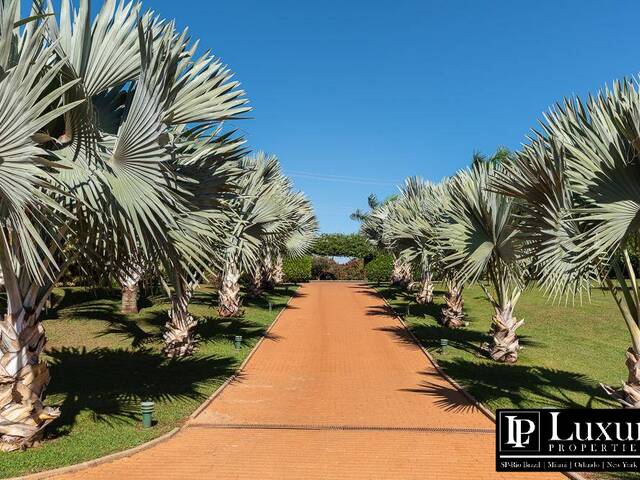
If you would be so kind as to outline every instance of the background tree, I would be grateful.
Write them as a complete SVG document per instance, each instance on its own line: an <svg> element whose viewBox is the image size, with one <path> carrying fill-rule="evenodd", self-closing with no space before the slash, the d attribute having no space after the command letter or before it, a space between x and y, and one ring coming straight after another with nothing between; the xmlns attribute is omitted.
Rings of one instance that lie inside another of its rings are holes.
<svg viewBox="0 0 640 480"><path fill-rule="evenodd" d="M617 390L610 387L604 388L625 407L640 408L640 361L639 292L637 276L628 248L637 241L640 225L637 214L640 209L640 143L640 126L638 114L640 110L640 95L636 81L624 80L584 102L578 99L566 100L547 115L543 129L519 155L514 165L508 167L495 183L495 188L519 201L526 226L525 236L535 254L535 272L552 297L581 294L589 291L597 279L601 280L614 297L630 335L631 345L626 354L628 380Z"/></svg>
<svg viewBox="0 0 640 480"><path fill-rule="evenodd" d="M399 257L409 264L417 264L421 272L421 279L416 297L417 304L426 304L432 302L434 285L433 276L441 255L437 234L438 225L441 220L441 187L428 183L417 177L413 177L406 180L398 199L391 205L383 226L383 233L384 243L394 250L399 252Z"/></svg>
<svg viewBox="0 0 640 480"><path fill-rule="evenodd" d="M513 363L517 361L520 346L516 331L524 322L515 318L514 309L525 284L526 266L520 256L523 247L518 237L517 219L513 200L488 189L489 179L499 167L488 163L480 163L471 169L459 172L450 182L450 192L454 200L447 203L439 237L447 256L442 260L455 270L456 279L461 282L479 282L495 311L490 332L491 338L488 347L490 357L499 362ZM490 288L482 282L486 278Z"/></svg>
<svg viewBox="0 0 640 480"><path fill-rule="evenodd" d="M43 27L30 22L24 28L16 27L20 14L18 1L0 2L0 96L4 99L0 106L0 261L7 301L6 312L0 322L0 450L9 451L28 446L38 437L46 425L60 415L59 410L44 406L42 400L49 378L48 368L41 358L46 338L39 317L54 284L68 266L68 260L60 259L62 246L56 233L66 231L65 222L72 220L72 213L57 202L54 164L34 139L51 120L76 107L81 101L62 103L58 102L78 81L57 81L65 61L55 54L54 47L44 42Z"/></svg>
<svg viewBox="0 0 640 480"><path fill-rule="evenodd" d="M361 258L368 262L376 253L375 249L364 236L358 233L352 234L342 234L338 233L330 234L325 233L318 236L313 245L312 254L320 256L340 256L357 258Z"/></svg>
<svg viewBox="0 0 640 480"><path fill-rule="evenodd" d="M0 260L9 300L3 328L14 344L2 343L0 363L4 365L2 394L0 398L0 431L3 450L30 446L45 425L60 413L42 406L42 396L49 377L46 366L39 357L46 340L39 315L57 280L78 259L107 263L110 270L130 272L137 258L159 259L165 267L202 265L206 252L180 243L185 218L190 214L189 197L183 185L196 180L183 177L172 162L187 131L205 132L212 123L235 117L247 110L246 101L229 71L208 55L197 58L186 34L177 34L172 23L161 22L149 13L141 15L139 4L105 1L92 23L90 19L90 2L83 0L76 12L66 0L62 2L59 24L49 5L44 13L36 2L33 19L18 36L11 33L19 14L16 2L3 2L0 41L4 46L2 81L19 104L3 106L23 115L19 122L7 115L2 144L16 146L16 170L1 174L10 224L5 222ZM24 212L16 215L15 204ZM20 76L21 85L11 84Z"/></svg>
<svg viewBox="0 0 640 480"><path fill-rule="evenodd" d="M260 269L264 269L263 256L267 250L269 254L281 255L285 251L290 255L296 256L303 255L311 247L316 235L317 223L310 204L303 194L292 191L292 184L282 173L277 157L259 153L255 156L244 158L241 163L244 173L238 180L238 189L228 205L229 211L227 229L228 234L221 288L219 294L219 314L224 317L241 315L240 278L243 273L251 274Z"/></svg>
<svg viewBox="0 0 640 480"><path fill-rule="evenodd" d="M360 209L356 209L350 216L350 219L356 221L360 223L362 222L367 218L368 212L364 211ZM367 200L369 211L375 210L380 204L380 202L375 194L371 193Z"/></svg>
<svg viewBox="0 0 640 480"><path fill-rule="evenodd" d="M494 154L488 156L479 151L475 151L472 156L472 168L480 164L490 164L493 166L495 166L507 164L513 160L514 154L511 150L504 146L499 146Z"/></svg>
<svg viewBox="0 0 640 480"><path fill-rule="evenodd" d="M402 288L408 288L412 280L412 272L411 263L401 257L399 251L393 249L385 242L384 229L390 211L398 200L398 196L393 196L381 203L367 214L361 224L360 233L377 251L388 251L394 256L393 268L391 278L391 283Z"/></svg>

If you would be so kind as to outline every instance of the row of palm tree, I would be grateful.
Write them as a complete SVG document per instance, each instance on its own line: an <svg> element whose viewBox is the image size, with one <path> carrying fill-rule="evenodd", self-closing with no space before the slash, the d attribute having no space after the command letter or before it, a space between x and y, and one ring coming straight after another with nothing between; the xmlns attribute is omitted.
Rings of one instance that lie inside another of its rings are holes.
<svg viewBox="0 0 640 480"><path fill-rule="evenodd" d="M169 357L185 356L194 352L196 320L189 313L189 301L198 285L212 274L224 276L220 297L221 315L239 314L238 283L241 274L268 268L269 282L281 282L281 256L305 253L316 235L317 223L309 202L282 173L276 158L260 154L248 158L244 138L224 125L250 111L246 97L230 70L209 52L198 54L198 42L152 12L143 13L140 3L105 0L93 20L91 0L81 0L76 10L69 0L62 0L58 16L49 2L32 1L30 15L22 21L20 0L0 0L0 270L6 294L7 310L0 322L0 449L8 451L30 446L61 412L42 403L50 372L41 356L46 341L41 315L53 289L70 268L81 268L85 273L118 280L123 288L123 309L135 311L138 285L143 275L157 277L172 300L165 331L163 352Z"/></svg>
<svg viewBox="0 0 640 480"><path fill-rule="evenodd" d="M525 322L516 318L515 309L523 290L531 283L539 284L554 301L573 301L587 299L592 288L603 287L611 292L630 334L631 345L626 354L628 378L621 388L602 387L625 407L640 408L640 287L628 247L637 242L640 226L640 91L637 80L623 80L584 101L577 98L565 100L551 109L520 151L489 159L476 155L472 166L437 184L414 178L408 179L397 198L381 207L377 205L363 221L362 234L397 256L420 267L422 277L416 300L421 303L431 301L433 274L449 286L442 322L451 327L464 327L461 294L464 285L479 282L494 310L486 353L496 361L512 363L517 361L520 348L517 331Z"/></svg>

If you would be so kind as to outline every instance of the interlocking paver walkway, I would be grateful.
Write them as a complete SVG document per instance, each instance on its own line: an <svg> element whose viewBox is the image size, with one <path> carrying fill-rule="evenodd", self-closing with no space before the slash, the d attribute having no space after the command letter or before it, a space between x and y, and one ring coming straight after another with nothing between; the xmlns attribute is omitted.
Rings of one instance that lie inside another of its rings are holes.
<svg viewBox="0 0 640 480"><path fill-rule="evenodd" d="M166 441L132 456L65 476L69 479L316 479L557 480L567 478L559 474L499 474L495 472L493 423L480 412L436 371L418 347L407 338L398 321L387 313L383 302L373 290L361 285L345 283L311 283L304 286L243 371L241 380L233 383L177 435Z"/></svg>

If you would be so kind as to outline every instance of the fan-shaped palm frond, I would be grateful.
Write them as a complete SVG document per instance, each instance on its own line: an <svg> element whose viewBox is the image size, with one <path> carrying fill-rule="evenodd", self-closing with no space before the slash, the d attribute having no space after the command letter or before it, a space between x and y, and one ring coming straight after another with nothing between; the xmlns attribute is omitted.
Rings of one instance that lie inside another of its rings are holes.
<svg viewBox="0 0 640 480"><path fill-rule="evenodd" d="M245 173L238 180L238 188L229 204L229 245L226 250L226 265L223 275L223 284L220 295L220 314L228 316L239 313L239 278L242 273L249 274L251 294L258 295L264 286L270 287L282 281L282 255L299 256L305 254L311 247L317 234L317 222L310 203L302 193L294 191L291 181L282 173L277 157L259 152L257 155L243 159L241 167Z"/></svg>
<svg viewBox="0 0 640 480"><path fill-rule="evenodd" d="M179 354L191 352L193 324L186 314L189 281L215 258L213 253L223 242L221 205L231 177L229 163L237 162L239 141L219 132L221 121L238 118L247 111L246 100L229 70L208 54L196 57L196 47L185 32L177 33L173 23L161 21L150 12L142 14L139 3L106 0L92 21L90 1L81 0L76 11L68 0L62 0L59 19L53 15L52 3L34 2L31 21L20 23L18 1L0 1L0 213L3 219L0 262L10 306L1 335L16 342L0 359L1 375L13 380L4 384L10 389L28 389L34 394L19 406L14 395L0 395L10 406L0 405L1 412L23 410L24 415L13 414L7 423L0 413L2 441L11 448L28 444L55 413L42 407L41 396L48 379L47 367L38 358L44 344L44 331L38 316L58 277L75 261L99 262L121 279L138 271L141 265L163 265L165 271L175 272L174 288L181 315L170 315L168 329ZM33 372L14 371L17 365L29 366Z"/></svg>
<svg viewBox="0 0 640 480"><path fill-rule="evenodd" d="M640 145L638 141L640 130L640 93L636 82L625 80L583 102L578 99L565 100L548 113L542 131L495 183L496 189L518 199L527 228L522 231L535 256L539 279L554 294L577 294L590 289L594 280L600 275L613 295L630 332L632 346L627 353L628 380L619 391L604 387L626 407L640 407L640 362L639 293L637 278L626 248L627 243L636 238L640 229L639 215L640 207ZM616 280L608 278L611 270Z"/></svg>
<svg viewBox="0 0 640 480"><path fill-rule="evenodd" d="M61 269L50 249L61 249L58 237L52 233L58 229L64 230L63 223L72 219L72 214L55 201L57 186L53 178L57 164L47 160L47 154L34 140L49 121L76 107L80 102L61 103L60 98L74 86L74 82L60 82L52 89L51 85L58 77L65 61L54 54L55 45L46 45L42 35L42 26L36 27L31 24L18 29L19 2L6 1L0 3L0 266L7 295L7 311L0 321L0 429L0 450L13 450L30 445L46 425L60 414L58 410L43 406L42 396L49 379L46 364L39 358L45 343L42 328L36 320L43 303L39 295L43 285L53 284L60 274Z"/></svg>
<svg viewBox="0 0 640 480"><path fill-rule="evenodd" d="M515 205L512 199L488 189L490 179L501 167L480 163L471 169L460 172L452 179L450 185L452 201L448 203L445 213L445 220L440 228L439 237L446 256L443 260L449 267L455 269L456 278L461 282L475 282L487 279L492 287L492 292L483 286L486 294L495 309L491 331L492 339L489 346L491 357L498 361L515 362L518 356L519 344L515 331L523 324L513 316L513 310L523 288L526 270L521 254L523 246L519 239Z"/></svg>
<svg viewBox="0 0 640 480"><path fill-rule="evenodd" d="M386 218L383 224L383 243L392 250L398 252L402 260L408 264L418 263L421 270L421 281L416 297L416 301L421 304L431 303L433 296L433 283L432 278L441 254L437 233L437 229L442 215L442 186L429 183L417 177L407 179L399 197L390 207Z"/></svg>

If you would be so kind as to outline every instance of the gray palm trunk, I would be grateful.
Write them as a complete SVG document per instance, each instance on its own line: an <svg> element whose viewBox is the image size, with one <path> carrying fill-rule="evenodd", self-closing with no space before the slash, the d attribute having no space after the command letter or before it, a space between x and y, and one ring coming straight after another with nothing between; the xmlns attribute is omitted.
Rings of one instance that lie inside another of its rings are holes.
<svg viewBox="0 0 640 480"><path fill-rule="evenodd" d="M514 313L514 309L522 291L517 289L510 295L507 294L506 285L494 279L494 285L496 288L496 298L491 294L483 284L482 287L487 298L494 308L494 313L491 326L489 333L490 339L487 345L488 352L491 358L496 361L506 363L516 363L518 359L518 355L521 348L516 330L524 324L524 320L517 320Z"/></svg>
<svg viewBox="0 0 640 480"><path fill-rule="evenodd" d="M17 315L5 315L0 324L0 335L3 339L0 343L0 450L5 451L17 450L33 445L40 437L43 429L60 415L60 410L43 405L43 395L50 378L47 365L40 357L46 341L45 334L42 325L33 314L29 315L23 308Z"/></svg>
<svg viewBox="0 0 640 480"><path fill-rule="evenodd" d="M249 297L258 297L263 294L264 280L263 270L261 267L257 267L250 275L249 277L248 292Z"/></svg>
<svg viewBox="0 0 640 480"><path fill-rule="evenodd" d="M40 358L46 342L45 330L40 320L40 316L55 284L66 270L69 263L64 265L56 277L43 279L40 283L29 279L27 275L17 274L8 254L10 248L3 231L0 240L0 266L3 270L7 295L7 311L0 322L0 451L11 451L30 447L40 439L44 428L52 421L59 417L60 413L58 409L45 406L43 402L44 394L50 378L48 365Z"/></svg>
<svg viewBox="0 0 640 480"><path fill-rule="evenodd" d="M518 352L521 349L516 331L524 322L523 320L517 320L514 314L514 303L509 301L503 306L494 306L495 313L492 319L492 324L490 332L491 339L488 345L489 354L493 360L506 363L515 363L518 358Z"/></svg>
<svg viewBox="0 0 640 480"><path fill-rule="evenodd" d="M400 259L394 257L391 278L391 283L395 286L399 286L401 282L402 278L402 263Z"/></svg>
<svg viewBox="0 0 640 480"><path fill-rule="evenodd" d="M468 323L465 321L463 293L463 287L454 282L450 281L447 284L447 291L444 296L445 306L442 311L442 324L449 328L464 328Z"/></svg>
<svg viewBox="0 0 640 480"><path fill-rule="evenodd" d="M128 314L135 314L139 311L138 307L139 285L142 274L142 268L135 266L131 272L122 273L119 280L121 287L121 313Z"/></svg>
<svg viewBox="0 0 640 480"><path fill-rule="evenodd" d="M237 262L230 260L226 262L223 274L222 283L219 293L219 299L218 314L222 317L232 317L241 315L240 304L240 270Z"/></svg>
<svg viewBox="0 0 640 480"><path fill-rule="evenodd" d="M273 289L275 285L274 271L275 261L273 254L271 249L267 249L262 260L262 284L264 289L269 290Z"/></svg>
<svg viewBox="0 0 640 480"><path fill-rule="evenodd" d="M416 297L416 302L421 305L425 305L431 303L433 300L434 283L433 282L431 273L427 271L423 273L422 277Z"/></svg>
<svg viewBox="0 0 640 480"><path fill-rule="evenodd" d="M411 265L403 260L399 258L395 258L393 263L393 267L391 281L392 285L405 289L410 285L412 280L411 269Z"/></svg>
<svg viewBox="0 0 640 480"><path fill-rule="evenodd" d="M121 284L121 307L120 311L124 314L135 314L139 313L138 306L139 286L137 282L133 284Z"/></svg>
<svg viewBox="0 0 640 480"><path fill-rule="evenodd" d="M634 347L630 347L626 353L626 366L628 370L628 377L627 381L623 383L621 389L615 389L605 385L602 385L605 391L621 404L625 408L640 408L640 355L634 351Z"/></svg>
<svg viewBox="0 0 640 480"><path fill-rule="evenodd" d="M273 265L273 272L272 276L274 285L278 285L282 284L284 280L283 259L282 255L279 251L275 257Z"/></svg>
<svg viewBox="0 0 640 480"><path fill-rule="evenodd" d="M192 297L195 285L182 279L176 279L172 296L171 307L168 313L168 318L163 335L164 345L163 350L163 354L169 358L189 356L193 354L197 345L194 333L197 322L188 310L189 303Z"/></svg>
<svg viewBox="0 0 640 480"><path fill-rule="evenodd" d="M628 371L628 378L626 382L622 382L622 386L618 389L602 384L603 389L625 408L640 408L640 300L640 288L628 251L623 249L627 274L631 281L631 285L629 285L620 265L616 260L613 265L613 269L616 279L617 287L611 279L606 279L606 284L618 306L631 336L632 344L627 350L625 364Z"/></svg>

